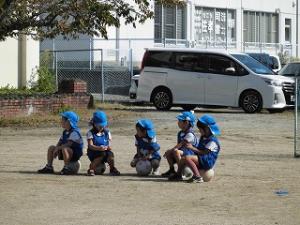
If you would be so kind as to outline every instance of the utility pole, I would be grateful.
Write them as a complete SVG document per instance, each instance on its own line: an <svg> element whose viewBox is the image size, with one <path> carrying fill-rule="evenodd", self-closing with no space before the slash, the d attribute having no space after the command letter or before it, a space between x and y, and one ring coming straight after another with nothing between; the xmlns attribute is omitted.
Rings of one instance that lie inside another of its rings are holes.
<svg viewBox="0 0 300 225"><path fill-rule="evenodd" d="M298 25L299 27L298 18L298 12L299 14L298 9L299 11L298 6L299 8L298 4L298 0L296 0L296 56L298 59L298 50L299 48L298 43L299 45L298 36Z"/></svg>

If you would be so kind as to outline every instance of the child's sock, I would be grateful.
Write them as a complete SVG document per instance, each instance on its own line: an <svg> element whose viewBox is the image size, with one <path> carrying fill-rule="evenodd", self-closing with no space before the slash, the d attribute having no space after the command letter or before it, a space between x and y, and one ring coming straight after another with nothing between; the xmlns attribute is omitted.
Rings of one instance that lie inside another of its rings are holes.
<svg viewBox="0 0 300 225"><path fill-rule="evenodd" d="M48 168L52 168L53 167L52 164L48 164L47 162L46 167Z"/></svg>

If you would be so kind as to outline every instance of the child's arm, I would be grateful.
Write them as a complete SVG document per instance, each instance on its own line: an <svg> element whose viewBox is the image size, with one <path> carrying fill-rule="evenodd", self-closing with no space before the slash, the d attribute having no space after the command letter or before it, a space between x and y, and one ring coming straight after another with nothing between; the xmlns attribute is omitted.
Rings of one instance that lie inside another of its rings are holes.
<svg viewBox="0 0 300 225"><path fill-rule="evenodd" d="M190 143L186 143L186 144L185 146L193 151L197 154L200 155L204 155L209 153L210 151L211 150L204 148L206 149L199 149L195 147Z"/></svg>
<svg viewBox="0 0 300 225"><path fill-rule="evenodd" d="M96 151L104 151L108 150L109 147L111 150L110 146L97 146L93 144L93 140L92 139L88 139L87 141L88 145L88 149Z"/></svg>

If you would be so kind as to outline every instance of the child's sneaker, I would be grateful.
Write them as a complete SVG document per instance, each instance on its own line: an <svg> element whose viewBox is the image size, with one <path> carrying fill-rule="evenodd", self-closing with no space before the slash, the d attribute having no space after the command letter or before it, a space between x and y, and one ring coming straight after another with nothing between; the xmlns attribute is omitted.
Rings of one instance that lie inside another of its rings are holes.
<svg viewBox="0 0 300 225"><path fill-rule="evenodd" d="M170 169L164 173L161 174L162 177L167 177L171 176L171 175L176 173L174 169Z"/></svg>
<svg viewBox="0 0 300 225"><path fill-rule="evenodd" d="M87 176L95 176L95 171L92 169L88 169L87 174Z"/></svg>
<svg viewBox="0 0 300 225"><path fill-rule="evenodd" d="M187 180L188 183L200 183L204 182L202 177L193 176L191 179Z"/></svg>
<svg viewBox="0 0 300 225"><path fill-rule="evenodd" d="M155 169L153 169L152 174L152 175L159 176L160 175L159 168Z"/></svg>
<svg viewBox="0 0 300 225"><path fill-rule="evenodd" d="M60 171L60 175L70 175L75 174L67 167L62 167L64 168Z"/></svg>
<svg viewBox="0 0 300 225"><path fill-rule="evenodd" d="M176 173L171 175L170 175L168 179L170 181L182 181L183 180L182 176Z"/></svg>
<svg viewBox="0 0 300 225"><path fill-rule="evenodd" d="M110 171L110 175L113 176L119 176L120 174L120 173L115 167L111 170Z"/></svg>
<svg viewBox="0 0 300 225"><path fill-rule="evenodd" d="M54 170L52 166L50 166L46 165L45 167L37 171L38 173L49 174L53 174L54 172Z"/></svg>

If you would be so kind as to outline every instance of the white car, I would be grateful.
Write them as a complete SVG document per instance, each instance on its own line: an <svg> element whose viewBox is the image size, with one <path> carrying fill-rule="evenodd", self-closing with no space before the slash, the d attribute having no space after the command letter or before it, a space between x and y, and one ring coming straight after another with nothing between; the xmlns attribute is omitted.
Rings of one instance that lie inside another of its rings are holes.
<svg viewBox="0 0 300 225"><path fill-rule="evenodd" d="M245 112L252 113L259 112L263 108L267 109L271 112L280 111L289 105L293 105L294 95L294 80L285 76L276 75L273 71L246 54L240 53L234 54L230 54L226 52L192 49L176 49L155 48L146 50L143 58L141 71L138 81L136 100L139 102L152 102L158 110L168 110L174 105L178 105L186 109L192 109L199 105L206 106L218 106L241 107Z"/></svg>
<svg viewBox="0 0 300 225"><path fill-rule="evenodd" d="M129 97L131 101L135 101L136 100L136 96L138 85L139 76L141 75L138 74L133 76L132 75L131 81L131 85L129 91Z"/></svg>

